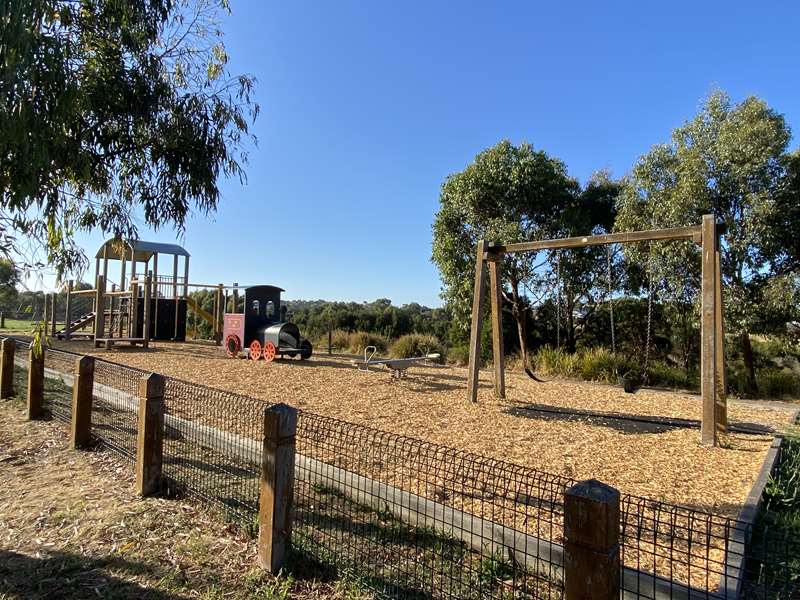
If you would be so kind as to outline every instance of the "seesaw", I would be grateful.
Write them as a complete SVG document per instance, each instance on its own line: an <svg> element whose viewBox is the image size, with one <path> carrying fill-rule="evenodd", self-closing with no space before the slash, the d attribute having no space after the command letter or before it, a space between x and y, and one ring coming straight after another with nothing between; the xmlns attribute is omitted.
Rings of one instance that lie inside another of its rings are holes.
<svg viewBox="0 0 800 600"><path fill-rule="evenodd" d="M374 358L377 350L375 346L367 346L364 351L364 360L358 360L354 359L350 362L362 371L369 372L371 366L383 366L392 371L392 376L398 379L405 377L409 368L420 362L441 358L439 353L433 353L418 357L377 359Z"/></svg>

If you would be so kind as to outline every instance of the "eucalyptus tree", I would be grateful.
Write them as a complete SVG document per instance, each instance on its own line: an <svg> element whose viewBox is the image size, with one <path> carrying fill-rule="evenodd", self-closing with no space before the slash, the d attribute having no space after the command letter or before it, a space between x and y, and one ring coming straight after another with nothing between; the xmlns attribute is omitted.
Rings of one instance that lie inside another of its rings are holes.
<svg viewBox="0 0 800 600"><path fill-rule="evenodd" d="M791 134L784 117L758 98L750 96L736 105L725 93L717 92L709 96L695 117L673 131L669 142L655 146L639 159L625 183L619 198L616 229L624 230L699 224L702 214L712 213L727 226L722 249L721 265L726 297L726 326L738 336L747 367L749 384L753 391L756 385L749 333L757 325L764 291L784 254L778 248L782 243L776 237L775 222L780 220L785 231L800 231L796 210L790 222L781 222L792 215L780 212L785 200L789 160L787 149ZM654 276L666 285L685 290L699 280L699 255L686 244L654 244L651 249Z"/></svg>
<svg viewBox="0 0 800 600"><path fill-rule="evenodd" d="M440 207L433 224L432 259L439 270L443 285L442 294L460 330L465 335L468 330L474 277L476 244L481 238L491 242L513 243L557 236L563 234L565 217L577 203L580 190L578 182L569 176L564 163L527 143L516 146L505 140L479 153L464 170L446 177L440 192ZM533 280L541 266L531 254L506 255L502 264L503 298L515 321L523 360L527 362L527 319L530 306L525 287Z"/></svg>
<svg viewBox="0 0 800 600"><path fill-rule="evenodd" d="M17 0L3 3L0 12L0 249L8 257L24 251L27 243L46 249L48 261L61 272L82 268L86 260L71 238L76 230L98 228L113 235L136 237L138 219L153 227L171 226L181 231L192 209L204 213L216 210L220 198L219 177L244 178L250 124L259 111L252 97L254 80L246 75L231 76L218 19L228 10L227 0Z"/></svg>

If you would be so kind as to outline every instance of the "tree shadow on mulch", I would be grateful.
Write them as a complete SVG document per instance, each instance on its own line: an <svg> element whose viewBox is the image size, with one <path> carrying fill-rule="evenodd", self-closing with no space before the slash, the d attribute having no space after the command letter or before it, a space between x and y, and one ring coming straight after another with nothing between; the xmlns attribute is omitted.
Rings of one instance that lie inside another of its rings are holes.
<svg viewBox="0 0 800 600"><path fill-rule="evenodd" d="M0 549L0 590L10 598L39 599L80 599L113 598L121 600L180 600L189 596L150 589L123 577L137 578L146 577L153 581L160 581L171 575L166 570L140 562L132 562L120 557L110 556L95 558L59 551L52 551L39 558Z"/></svg>

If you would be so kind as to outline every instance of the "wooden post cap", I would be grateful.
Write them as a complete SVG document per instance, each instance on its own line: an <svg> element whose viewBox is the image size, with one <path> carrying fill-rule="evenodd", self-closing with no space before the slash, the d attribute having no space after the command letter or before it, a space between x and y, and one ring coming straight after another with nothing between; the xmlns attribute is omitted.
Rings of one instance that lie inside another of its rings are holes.
<svg viewBox="0 0 800 600"><path fill-rule="evenodd" d="M618 490L602 482L593 479L577 483L565 491L565 513L564 532L567 539L576 544L603 551L618 543L619 535L619 510L620 494Z"/></svg>
<svg viewBox="0 0 800 600"><path fill-rule="evenodd" d="M140 378L139 383L139 397L151 399L163 398L165 391L165 376L155 373L151 373Z"/></svg>

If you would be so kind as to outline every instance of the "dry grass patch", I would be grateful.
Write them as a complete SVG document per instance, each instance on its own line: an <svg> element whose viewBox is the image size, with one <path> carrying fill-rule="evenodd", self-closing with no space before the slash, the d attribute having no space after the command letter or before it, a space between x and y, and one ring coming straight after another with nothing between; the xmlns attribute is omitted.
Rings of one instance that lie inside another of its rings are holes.
<svg viewBox="0 0 800 600"><path fill-rule="evenodd" d="M106 451L75 452L68 450L65 428L53 422L26 422L18 406L0 401L0 599L74 598L157 599L203 598L207 599L354 598L370 597L358 584L344 580L331 580L309 563L295 562L290 573L276 578L265 573L255 565L255 541L207 510L191 502L156 498L140 499L134 494L131 468Z"/></svg>

